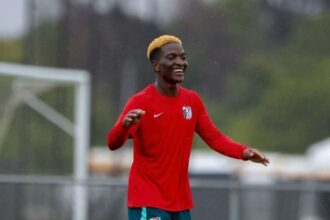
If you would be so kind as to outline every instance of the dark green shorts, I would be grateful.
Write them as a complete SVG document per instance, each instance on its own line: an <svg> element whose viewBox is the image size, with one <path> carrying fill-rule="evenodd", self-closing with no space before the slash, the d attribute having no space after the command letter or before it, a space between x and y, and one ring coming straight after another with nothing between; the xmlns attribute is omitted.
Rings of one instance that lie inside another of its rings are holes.
<svg viewBox="0 0 330 220"><path fill-rule="evenodd" d="M139 208L128 208L128 216L129 220L191 220L191 218L190 211L188 210L172 212L173 211L166 211L156 208L143 207Z"/></svg>

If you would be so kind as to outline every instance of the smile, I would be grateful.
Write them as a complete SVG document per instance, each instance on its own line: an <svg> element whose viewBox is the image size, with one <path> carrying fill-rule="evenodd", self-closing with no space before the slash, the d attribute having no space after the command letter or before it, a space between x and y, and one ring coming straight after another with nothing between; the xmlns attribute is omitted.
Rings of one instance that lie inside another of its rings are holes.
<svg viewBox="0 0 330 220"><path fill-rule="evenodd" d="M176 73L183 74L183 69L174 69L173 72Z"/></svg>

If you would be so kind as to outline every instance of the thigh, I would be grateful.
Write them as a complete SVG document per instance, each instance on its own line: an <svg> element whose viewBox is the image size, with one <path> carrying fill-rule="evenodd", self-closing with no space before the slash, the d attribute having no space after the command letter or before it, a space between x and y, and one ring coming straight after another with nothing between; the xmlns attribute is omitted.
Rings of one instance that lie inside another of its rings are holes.
<svg viewBox="0 0 330 220"><path fill-rule="evenodd" d="M144 207L140 207L138 208L128 208L128 219L131 220L172 220L171 217L170 213L156 208Z"/></svg>
<svg viewBox="0 0 330 220"><path fill-rule="evenodd" d="M191 220L191 217L190 210L183 210L185 211L174 212L172 215L172 220Z"/></svg>

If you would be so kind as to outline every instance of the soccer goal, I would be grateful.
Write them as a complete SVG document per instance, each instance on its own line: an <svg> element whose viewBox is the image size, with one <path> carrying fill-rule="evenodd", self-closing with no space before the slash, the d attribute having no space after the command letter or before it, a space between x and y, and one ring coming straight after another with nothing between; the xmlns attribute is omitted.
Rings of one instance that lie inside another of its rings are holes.
<svg viewBox="0 0 330 220"><path fill-rule="evenodd" d="M57 172L72 175L73 190L72 195L72 220L88 220L88 193L86 184L88 179L88 162L90 111L90 100L91 86L89 73L84 70L64 69L44 67L0 62L0 156L6 155L0 161L1 172L0 176L10 177L11 171L23 174L38 173L33 176L41 176L48 166L50 171L45 173L52 175ZM71 164L66 167L65 162L56 162L63 159L60 151L66 152L63 146L72 145L72 153L63 153L63 155L71 155ZM46 148L50 150L51 156L42 160L36 155L43 154ZM35 139L40 142L40 147L34 147ZM71 165L71 170L65 168ZM50 143L55 143L52 148ZM51 164L56 164L54 169ZM29 161L28 156L33 158ZM17 168L22 164L22 168Z"/></svg>

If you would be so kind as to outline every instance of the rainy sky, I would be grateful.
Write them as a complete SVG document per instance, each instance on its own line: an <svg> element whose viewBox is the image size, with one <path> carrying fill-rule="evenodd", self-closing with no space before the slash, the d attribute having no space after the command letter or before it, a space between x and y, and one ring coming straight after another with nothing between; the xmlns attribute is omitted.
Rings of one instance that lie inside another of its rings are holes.
<svg viewBox="0 0 330 220"><path fill-rule="evenodd" d="M25 1L23 0L12 0L8 1L4 0L1 0L0 15L1 16L0 23L0 37L2 38L6 38L19 36L24 32L25 22L25 11L24 13L25 7L24 8Z"/></svg>

